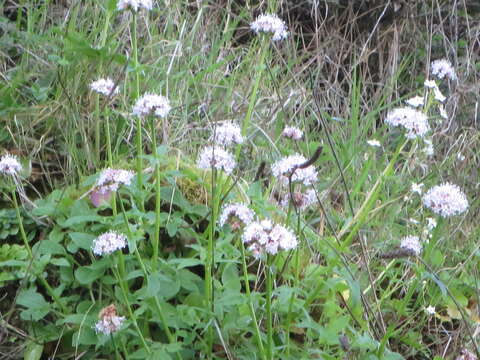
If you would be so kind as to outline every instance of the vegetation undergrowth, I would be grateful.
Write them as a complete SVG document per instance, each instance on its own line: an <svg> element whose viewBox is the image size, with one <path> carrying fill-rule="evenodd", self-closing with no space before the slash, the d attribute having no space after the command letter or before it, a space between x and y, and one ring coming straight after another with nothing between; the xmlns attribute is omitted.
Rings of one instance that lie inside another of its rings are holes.
<svg viewBox="0 0 480 360"><path fill-rule="evenodd" d="M387 2L365 9L363 4L322 1L315 5L274 0L257 3L228 0L211 2L105 0L88 2L7 1L0 5L2 46L1 106L0 211L0 331L2 357L32 359L457 359L480 359L480 327L478 179L480 138L478 129L480 9L466 1L452 6L441 0L408 4Z"/></svg>

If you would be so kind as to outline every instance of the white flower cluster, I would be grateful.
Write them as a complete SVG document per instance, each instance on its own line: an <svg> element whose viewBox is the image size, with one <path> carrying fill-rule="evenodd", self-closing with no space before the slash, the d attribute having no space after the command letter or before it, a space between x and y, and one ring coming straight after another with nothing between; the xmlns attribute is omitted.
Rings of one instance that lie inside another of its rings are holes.
<svg viewBox="0 0 480 360"><path fill-rule="evenodd" d="M294 191L292 195L293 199L292 200L289 191L284 194L280 201L281 206L285 208L289 206L291 200L297 209L302 211L315 204L317 200L316 194L314 189L309 189L304 192Z"/></svg>
<svg viewBox="0 0 480 360"><path fill-rule="evenodd" d="M422 250L422 246L418 237L416 236L405 236L401 241L400 248L410 251L414 254L418 256L421 252Z"/></svg>
<svg viewBox="0 0 480 360"><path fill-rule="evenodd" d="M289 138L293 140L300 140L303 136L303 131L295 127L285 127L282 133L282 136Z"/></svg>
<svg viewBox="0 0 480 360"><path fill-rule="evenodd" d="M168 99L161 95L146 93L141 97L137 100L133 108L133 114L138 116L142 116L155 115L164 118L167 116L171 109L171 107Z"/></svg>
<svg viewBox="0 0 480 360"><path fill-rule="evenodd" d="M283 40L288 36L288 32L287 27L284 21L280 19L277 15L273 14L263 14L258 16L256 20L250 24L251 30L258 34L262 32L265 33L273 33L272 40L274 41Z"/></svg>
<svg viewBox="0 0 480 360"><path fill-rule="evenodd" d="M266 219L266 220L251 222L246 228L243 234L242 239L245 244L248 245L248 249L252 252L255 257L259 257L266 252L267 254L275 255L280 250L290 250L296 248L298 243L295 234L285 227L276 223L275 226L271 221Z"/></svg>
<svg viewBox="0 0 480 360"><path fill-rule="evenodd" d="M109 335L119 330L125 320L125 317L117 316L117 312L115 307L116 306L112 304L101 310L99 314L99 320L95 326L95 331L98 333L102 333L105 335Z"/></svg>
<svg viewBox="0 0 480 360"><path fill-rule="evenodd" d="M311 185L317 181L317 172L314 166L310 165L304 168L296 168L308 161L304 156L297 154L289 156L285 157L279 160L272 165L272 172L275 177L280 179L280 180L284 185L288 185L289 181L289 177L291 174L291 181L294 182L302 183L307 186Z"/></svg>
<svg viewBox="0 0 480 360"><path fill-rule="evenodd" d="M400 126L406 129L407 133L407 138L412 139L418 137L424 137L430 129L429 123L426 115L421 112L411 108L407 107L393 109L387 116L385 122L394 127Z"/></svg>
<svg viewBox="0 0 480 360"><path fill-rule="evenodd" d="M241 131L240 127L236 124L229 121L225 121L219 126L215 128L215 131L210 140L216 144L220 145L227 146L234 144L241 144L244 140L242 134L241 136Z"/></svg>
<svg viewBox="0 0 480 360"><path fill-rule="evenodd" d="M119 0L117 4L117 9L121 11L122 10L129 9L135 11L135 12L142 8L143 8L147 10L152 10L153 6L152 0Z"/></svg>
<svg viewBox="0 0 480 360"><path fill-rule="evenodd" d="M201 151L197 162L197 166L202 169L207 170L214 168L218 170L223 170L226 174L231 174L236 165L236 163L232 155L228 152L218 146L207 146Z"/></svg>
<svg viewBox="0 0 480 360"><path fill-rule="evenodd" d="M96 183L97 191L104 194L111 191L117 191L120 185L130 185L134 174L132 171L120 169L114 169L108 168L102 171Z"/></svg>
<svg viewBox="0 0 480 360"><path fill-rule="evenodd" d="M3 156L2 156L0 160L0 172L1 174L13 176L18 174L22 169L22 165L20 163L14 155L7 154Z"/></svg>
<svg viewBox="0 0 480 360"><path fill-rule="evenodd" d="M219 221L219 226L224 226L227 222L231 224L232 228L235 230L243 226L250 224L253 220L255 215L253 211L245 205L240 203L232 203L225 206L224 207L220 216Z"/></svg>
<svg viewBox="0 0 480 360"><path fill-rule="evenodd" d="M412 106L410 107L416 108L420 107L424 105L424 97L420 96L415 96L405 101L407 105Z"/></svg>
<svg viewBox="0 0 480 360"><path fill-rule="evenodd" d="M446 98L442 93L438 86L434 80L425 80L424 85L426 88L431 89L433 90L435 99L440 102L444 102L446 99Z"/></svg>
<svg viewBox="0 0 480 360"><path fill-rule="evenodd" d="M374 139L370 139L372 140L367 140L367 144L373 147L381 147L381 143L378 140Z"/></svg>
<svg viewBox="0 0 480 360"><path fill-rule="evenodd" d="M107 79L100 79L93 82L90 85L91 90L92 90L100 94L107 96L114 95L118 94L119 90L119 88L115 86L115 83L109 78L105 78Z"/></svg>
<svg viewBox="0 0 480 360"><path fill-rule="evenodd" d="M447 183L446 183L432 187L423 197L423 201L424 205L435 213L445 218L463 213L467 210L469 205L466 196L457 185Z"/></svg>
<svg viewBox="0 0 480 360"><path fill-rule="evenodd" d="M411 191L412 193L416 193L420 195L421 195L423 191L422 188L425 185L422 183L418 184L416 183L412 183L411 187Z"/></svg>
<svg viewBox="0 0 480 360"><path fill-rule="evenodd" d="M94 254L99 256L111 254L117 250L124 248L126 245L126 236L122 234L118 233L114 231L109 231L99 236L93 241L92 250Z"/></svg>
<svg viewBox="0 0 480 360"><path fill-rule="evenodd" d="M431 73L439 79L448 78L451 80L455 80L456 79L456 75L455 70L452 65L451 62L445 59L440 59L433 61L431 64Z"/></svg>

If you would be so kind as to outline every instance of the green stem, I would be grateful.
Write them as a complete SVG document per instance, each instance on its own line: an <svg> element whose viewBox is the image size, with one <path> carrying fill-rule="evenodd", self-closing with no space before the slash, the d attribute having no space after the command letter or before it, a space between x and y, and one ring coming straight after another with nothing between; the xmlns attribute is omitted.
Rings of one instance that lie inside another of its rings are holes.
<svg viewBox="0 0 480 360"><path fill-rule="evenodd" d="M265 267L266 277L266 302L267 324L267 347L266 351L268 360L273 360L273 340L272 317L271 301L272 293L272 287L271 260L271 256L267 254L267 262Z"/></svg>
<svg viewBox="0 0 480 360"><path fill-rule="evenodd" d="M286 346L287 356L291 355L290 354L290 335L289 337L290 330L290 326L292 322L292 317L293 313L292 310L294 301L296 297L296 289L298 289L300 278L300 248L298 247L295 251L295 263L294 267L295 271L294 288L289 301L289 306L287 316L286 340ZM297 228L296 235L300 234L300 213L297 213Z"/></svg>
<svg viewBox="0 0 480 360"><path fill-rule="evenodd" d="M155 229L154 234L153 245L152 266L155 272L157 268L159 253L160 224L161 220L160 216L161 214L161 180L159 162L159 158L157 149L156 136L155 125L155 121L152 117L151 127L153 148L155 159L155 174L156 180L155 184L156 188L155 219Z"/></svg>
<svg viewBox="0 0 480 360"><path fill-rule="evenodd" d="M377 197L381 187L389 176L393 173L393 168L402 150L410 139L406 139L405 141L400 143L390 161L369 192L360 208L356 213L352 220L346 223L340 231L337 238L342 239L345 235L346 237L342 244L349 244L350 242L356 234L358 230L364 223Z"/></svg>
<svg viewBox="0 0 480 360"><path fill-rule="evenodd" d="M256 104L259 86L262 78L265 66L264 65L267 54L268 53L269 45L267 36L262 36L260 60L256 69L254 86L251 93L248 107L247 112L243 120L241 128L241 132L243 136L245 136L252 116L253 110ZM238 159L241 149L241 144L238 144L236 151L236 158Z"/></svg>
<svg viewBox="0 0 480 360"><path fill-rule="evenodd" d="M100 130L101 123L100 116L100 99L99 101L100 94L96 93L95 98L95 154L97 162L96 166L100 166L101 155L100 154L101 148L100 143L101 139Z"/></svg>
<svg viewBox="0 0 480 360"><path fill-rule="evenodd" d="M262 359L266 359L265 347L264 348L258 323L255 312L251 295L250 287L248 279L248 274L246 260L245 250L244 246L243 241L240 240L241 245L242 257L242 261L243 271L245 286L246 291L249 302L249 308L251 317L254 325L255 331L255 338L262 356Z"/></svg>
<svg viewBox="0 0 480 360"><path fill-rule="evenodd" d="M109 126L109 115L108 110L106 110L105 115L105 127L107 146L107 155L108 163L110 168L113 168L113 159L111 141L111 136Z"/></svg>
<svg viewBox="0 0 480 360"><path fill-rule="evenodd" d="M138 189L140 210L144 212L145 208L144 207L143 196L142 192L143 186L143 178L142 171L143 173L142 162L143 153L142 140L142 118L139 116L137 116L136 121L136 139L137 157L136 161L137 173L137 185ZM132 34L131 38L133 57L133 62L135 78L135 97L137 100L140 96L140 84L138 66L138 57L137 34L137 17L136 13L132 10L132 17L133 17L131 30Z"/></svg>
<svg viewBox="0 0 480 360"><path fill-rule="evenodd" d="M135 94L136 98L140 98L140 82L138 68L139 63L138 60L138 56L137 33L137 17L136 13L132 10L132 18L133 16L132 25L132 48L134 65L135 83Z"/></svg>
<svg viewBox="0 0 480 360"><path fill-rule="evenodd" d="M208 237L205 270L205 298L207 310L207 313L210 312L211 316L214 317L214 306L213 283L213 274L214 252L214 240L216 224L217 202L216 186L217 174L216 170L212 167L211 171L212 176L211 181L211 217ZM213 338L213 327L211 324L207 330L207 355L210 360L212 358Z"/></svg>
<svg viewBox="0 0 480 360"><path fill-rule="evenodd" d="M166 333L167 338L172 345L177 342L170 330L166 319L162 310L161 305L159 301L157 296L154 296L155 305L156 309ZM147 272L146 267L138 251L136 244L135 245L135 249L134 253L138 262L139 262L141 268L144 275L144 279L146 279L148 287L149 277ZM133 239L133 234L130 227L125 209L120 199L120 205L123 215L125 224L127 228L127 232L130 239ZM180 354L176 353L177 360L181 360Z"/></svg>
<svg viewBox="0 0 480 360"><path fill-rule="evenodd" d="M140 329L135 315L131 308L130 303L128 299L128 286L124 280L125 268L123 254L119 250L117 259L118 259L118 271L113 271L120 285L121 291L130 317L139 336L143 346L149 355L151 353L150 349Z"/></svg>
<svg viewBox="0 0 480 360"><path fill-rule="evenodd" d="M31 248L29 244L23 224L23 221L21 216L19 207L15 191L12 191L12 197L16 214L17 220L18 222L22 240L23 240L25 248L26 248L32 265L34 261L34 256ZM45 278L42 276L36 276L36 280L37 279L47 291L47 292L58 306L63 313L67 313L67 309L61 300L56 294Z"/></svg>
<svg viewBox="0 0 480 360"><path fill-rule="evenodd" d="M108 163L110 168L113 168L113 159L111 143L111 138L109 126L109 116L108 109L106 109L105 114L105 127L107 146L107 153ZM113 196L112 203L112 209L114 218L116 218L117 214L116 196Z"/></svg>

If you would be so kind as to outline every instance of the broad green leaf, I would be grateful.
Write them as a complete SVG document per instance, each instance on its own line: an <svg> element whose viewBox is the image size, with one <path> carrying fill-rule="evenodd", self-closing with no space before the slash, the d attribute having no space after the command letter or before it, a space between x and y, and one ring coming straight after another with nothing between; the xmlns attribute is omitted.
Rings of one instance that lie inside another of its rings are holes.
<svg viewBox="0 0 480 360"><path fill-rule="evenodd" d="M225 288L229 290L230 291L236 292L240 292L241 287L240 278L238 272L237 266L236 265L232 263L228 263L225 267L223 272L222 275L222 282Z"/></svg>
<svg viewBox="0 0 480 360"><path fill-rule="evenodd" d="M50 304L46 301L42 295L37 292L35 288L31 288L20 292L20 293L17 299L17 304L25 307L26 309L21 312L20 317L24 320L37 321L45 317L49 313L50 309Z"/></svg>
<svg viewBox="0 0 480 360"><path fill-rule="evenodd" d="M69 236L73 242L74 246L70 246L73 244L69 244L68 249L69 251L73 253L77 251L78 251L78 249L90 250L92 245L95 238L95 236L90 234L77 232L71 232L73 233L69 233Z"/></svg>
<svg viewBox="0 0 480 360"><path fill-rule="evenodd" d="M92 267L88 266L84 266L75 270L75 277L79 283L83 285L87 285L92 283L99 278L103 276L104 272L103 270L93 269Z"/></svg>
<svg viewBox="0 0 480 360"><path fill-rule="evenodd" d="M43 352L44 345L42 344L38 344L30 340L28 340L25 348L24 355L24 360L40 360Z"/></svg>

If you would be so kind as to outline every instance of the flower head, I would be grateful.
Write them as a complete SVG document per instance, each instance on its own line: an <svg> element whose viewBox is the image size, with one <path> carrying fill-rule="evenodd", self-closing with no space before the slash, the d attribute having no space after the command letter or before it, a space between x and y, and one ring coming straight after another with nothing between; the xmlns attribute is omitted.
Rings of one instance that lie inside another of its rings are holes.
<svg viewBox="0 0 480 360"><path fill-rule="evenodd" d="M168 99L161 95L147 93L140 97L136 102L133 108L133 114L138 116L142 116L155 115L164 118L167 116L171 109L171 107Z"/></svg>
<svg viewBox="0 0 480 360"><path fill-rule="evenodd" d="M119 10L123 10L128 9L135 11L135 12L142 8L146 9L147 10L152 10L153 6L152 0L119 0L117 5L117 9Z"/></svg>
<svg viewBox="0 0 480 360"><path fill-rule="evenodd" d="M407 107L393 109L387 116L385 122L394 127L400 126L405 128L407 132L406 136L410 139L417 137L424 137L430 129L428 122L427 116L421 112L411 108Z"/></svg>
<svg viewBox="0 0 480 360"><path fill-rule="evenodd" d="M442 93L438 86L433 88L434 94L434 98L438 101L442 103L446 100L446 98Z"/></svg>
<svg viewBox="0 0 480 360"><path fill-rule="evenodd" d="M300 140L303 136L303 131L295 127L285 127L283 131L282 132L282 136L289 138L293 140Z"/></svg>
<svg viewBox="0 0 480 360"><path fill-rule="evenodd" d="M3 156L2 156L0 160L0 174L8 175L13 176L18 174L23 168L19 161L17 159L14 155L7 154Z"/></svg>
<svg viewBox="0 0 480 360"><path fill-rule="evenodd" d="M436 310L434 306L429 306L425 308L425 312L430 315L435 315L436 311Z"/></svg>
<svg viewBox="0 0 480 360"><path fill-rule="evenodd" d="M250 28L257 34L262 33L273 33L272 40L274 41L281 40L285 39L288 35L288 31L284 21L280 19L277 15L271 14L263 14L258 16L256 20L250 24Z"/></svg>
<svg viewBox="0 0 480 360"><path fill-rule="evenodd" d="M107 79L100 79L93 82L90 85L91 90L103 95L108 96L118 94L119 90L119 88L115 86L115 83L109 78L105 78Z"/></svg>
<svg viewBox="0 0 480 360"><path fill-rule="evenodd" d="M416 183L412 183L411 188L411 192L416 193L420 195L422 194L422 187L425 185L422 183L418 184Z"/></svg>
<svg viewBox="0 0 480 360"><path fill-rule="evenodd" d="M421 96L415 96L405 101L407 105L416 108L420 107L424 105L424 98Z"/></svg>
<svg viewBox="0 0 480 360"><path fill-rule="evenodd" d="M457 185L447 183L446 183L432 187L423 197L423 201L424 205L435 213L445 218L463 213L467 210L469 205L466 196Z"/></svg>
<svg viewBox="0 0 480 360"><path fill-rule="evenodd" d="M370 139L372 140L367 140L367 144L373 147L381 147L381 143L378 140L374 139Z"/></svg>
<svg viewBox="0 0 480 360"><path fill-rule="evenodd" d="M304 192L296 191L293 192L292 197L294 199L291 199L290 192L286 192L284 196L281 198L280 202L281 206L287 208L291 200L295 206L299 210L304 210L316 203L317 199L315 189L309 189Z"/></svg>
<svg viewBox="0 0 480 360"><path fill-rule="evenodd" d="M232 144L241 144L244 140L242 134L241 136L241 131L240 127L236 124L232 122L223 122L220 126L216 127L215 132L212 136L211 140L213 140L215 144L219 145L228 146Z"/></svg>
<svg viewBox="0 0 480 360"><path fill-rule="evenodd" d="M422 249L422 245L421 245L418 237L416 236L405 236L401 241L400 248L407 250L418 256L421 253Z"/></svg>
<svg viewBox="0 0 480 360"><path fill-rule="evenodd" d="M433 89L438 87L435 81L434 80L430 80L426 79L424 82L424 86L427 88L429 88Z"/></svg>
<svg viewBox="0 0 480 360"><path fill-rule="evenodd" d="M424 139L424 142L426 146L423 150L424 152L427 156L433 156L434 154L434 148L432 140L428 139Z"/></svg>
<svg viewBox="0 0 480 360"><path fill-rule="evenodd" d="M111 304L100 311L99 316L99 320L95 326L95 331L98 333L102 333L106 335L109 335L119 330L126 317L117 316L117 311L115 305Z"/></svg>
<svg viewBox="0 0 480 360"><path fill-rule="evenodd" d="M270 220L266 219L266 220L252 222L246 227L242 237L243 242L248 245L249 250L253 252L255 256L258 256L265 252L274 256L279 250L290 250L295 248L298 243L295 235L290 230L283 226L278 224L273 224Z"/></svg>
<svg viewBox="0 0 480 360"><path fill-rule="evenodd" d="M235 230L243 226L250 224L253 220L254 216L254 212L249 208L245 205L240 203L232 203L225 206L220 216L219 221L220 226L224 226L227 222L231 224L232 228Z"/></svg>
<svg viewBox="0 0 480 360"><path fill-rule="evenodd" d="M102 171L96 183L97 190L101 193L105 193L113 191L117 191L120 185L130 185L132 179L134 175L132 171L120 169L114 169L108 168Z"/></svg>
<svg viewBox="0 0 480 360"><path fill-rule="evenodd" d="M440 59L433 61L431 64L431 71L432 75L436 76L437 78L442 79L445 77L455 81L456 77L456 74L451 62L445 59Z"/></svg>
<svg viewBox="0 0 480 360"><path fill-rule="evenodd" d="M430 217L426 219L427 221L427 231L429 232L433 231L433 230L437 225L437 221L433 218Z"/></svg>
<svg viewBox="0 0 480 360"><path fill-rule="evenodd" d="M289 176L291 175L291 182L300 182L307 186L312 184L317 181L317 172L314 166L310 165L304 168L297 167L307 162L307 159L301 155L295 154L281 159L276 162L272 165L272 172L275 177L279 178L282 183L288 184L289 180Z"/></svg>
<svg viewBox="0 0 480 360"><path fill-rule="evenodd" d="M223 170L226 174L231 174L236 165L236 163L232 155L218 146L206 146L201 152L198 159L197 164L198 167L205 170L211 169L212 167L218 170Z"/></svg>
<svg viewBox="0 0 480 360"><path fill-rule="evenodd" d="M110 254L125 247L127 243L126 242L126 236L122 234L118 233L114 231L109 231L97 237L94 241L92 246L92 250L94 254L99 256L106 255Z"/></svg>

